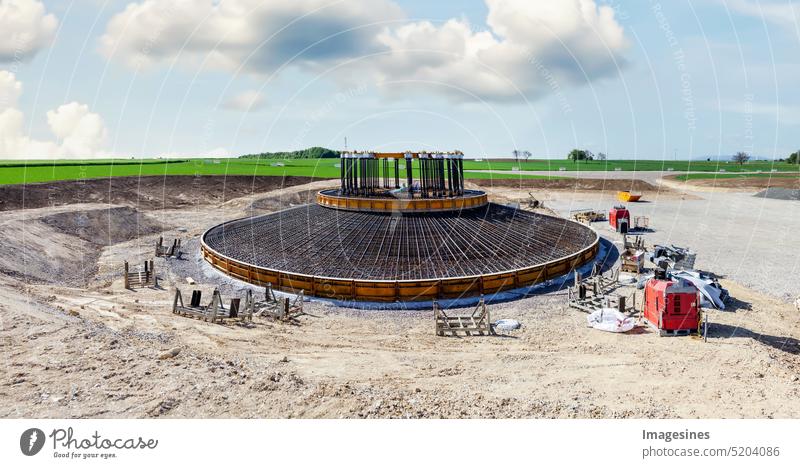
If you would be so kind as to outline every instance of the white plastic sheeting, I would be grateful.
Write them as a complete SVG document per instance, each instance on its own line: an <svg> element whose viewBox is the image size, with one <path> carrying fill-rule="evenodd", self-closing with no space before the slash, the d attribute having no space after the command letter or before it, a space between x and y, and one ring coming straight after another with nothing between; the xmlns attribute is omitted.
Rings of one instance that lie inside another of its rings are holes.
<svg viewBox="0 0 800 468"><path fill-rule="evenodd" d="M611 308L602 308L596 310L587 316L587 321L589 326L596 329L606 331L620 333L627 332L634 328L635 320L633 317L629 317L615 309Z"/></svg>
<svg viewBox="0 0 800 468"><path fill-rule="evenodd" d="M701 307L725 310L724 298L728 295L727 290L721 287L717 281L704 275L702 275L698 272L690 270L686 271L682 270L670 271L672 277L685 279L693 284L701 292Z"/></svg>
<svg viewBox="0 0 800 468"><path fill-rule="evenodd" d="M518 329L522 326L519 321L512 319L501 319L494 322L494 326L496 330L505 331L510 331Z"/></svg>

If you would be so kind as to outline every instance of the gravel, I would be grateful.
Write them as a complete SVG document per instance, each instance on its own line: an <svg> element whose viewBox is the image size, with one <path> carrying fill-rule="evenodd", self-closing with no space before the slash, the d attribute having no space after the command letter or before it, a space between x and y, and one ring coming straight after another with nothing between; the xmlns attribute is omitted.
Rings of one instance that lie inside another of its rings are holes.
<svg viewBox="0 0 800 468"><path fill-rule="evenodd" d="M754 197L782 200L800 200L800 190L796 189L791 189L771 187L764 190L755 194Z"/></svg>
<svg viewBox="0 0 800 468"><path fill-rule="evenodd" d="M698 253L696 268L714 273L719 277L730 279L742 285L790 302L800 293L796 280L800 270L800 256L796 255L797 235L800 230L800 217L791 211L785 201L754 197L747 193L713 192L691 192L692 198L661 197L656 193L645 193L644 202L627 204L633 216L647 216L654 231L645 235L647 244L675 245L690 248ZM549 207L566 216L570 210L588 208L604 211L619 203L613 195L562 192L543 197ZM614 236L607 221L593 224L603 235Z"/></svg>

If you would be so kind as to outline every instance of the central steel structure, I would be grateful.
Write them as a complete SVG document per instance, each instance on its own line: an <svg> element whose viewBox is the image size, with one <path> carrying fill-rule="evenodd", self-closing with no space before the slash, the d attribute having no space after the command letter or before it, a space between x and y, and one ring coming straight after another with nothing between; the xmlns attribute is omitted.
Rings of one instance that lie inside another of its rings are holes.
<svg viewBox="0 0 800 468"><path fill-rule="evenodd" d="M340 194L348 196L371 196L380 195L391 189L409 188L405 193L412 197L445 197L460 196L464 194L463 171L463 154L458 151L443 153L420 153L416 152L394 153L348 152L341 154L340 173ZM414 188L414 162L415 158L418 162L418 186ZM401 179L401 163L404 159L405 175Z"/></svg>
<svg viewBox="0 0 800 468"><path fill-rule="evenodd" d="M440 153L415 152L397 153L342 153L340 160L340 188L318 192L317 202L265 215L227 222L213 227L202 236L201 248L204 258L216 268L245 281L286 291L342 300L383 301L411 301L475 296L528 286L561 276L593 259L598 251L598 236L592 229L569 220L489 203L485 192L464 189L463 156L460 152Z"/></svg>

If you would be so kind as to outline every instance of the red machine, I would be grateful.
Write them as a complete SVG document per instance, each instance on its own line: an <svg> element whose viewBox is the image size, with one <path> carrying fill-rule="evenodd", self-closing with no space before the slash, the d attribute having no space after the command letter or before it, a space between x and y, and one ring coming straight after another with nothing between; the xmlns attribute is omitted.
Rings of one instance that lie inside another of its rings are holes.
<svg viewBox="0 0 800 468"><path fill-rule="evenodd" d="M644 317L650 324L658 329L661 335L687 334L699 331L701 318L699 290L688 281L680 279L666 279L652 278L645 284L644 309Z"/></svg>
<svg viewBox="0 0 800 468"><path fill-rule="evenodd" d="M618 232L622 232L627 233L628 229L626 228L630 227L630 213L625 206L619 205L612 208L609 213L609 222L612 227Z"/></svg>

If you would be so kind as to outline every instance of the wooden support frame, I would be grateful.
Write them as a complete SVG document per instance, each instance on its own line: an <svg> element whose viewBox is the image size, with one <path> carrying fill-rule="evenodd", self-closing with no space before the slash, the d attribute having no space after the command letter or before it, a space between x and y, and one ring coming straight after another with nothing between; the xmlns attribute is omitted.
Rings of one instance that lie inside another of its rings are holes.
<svg viewBox="0 0 800 468"><path fill-rule="evenodd" d="M600 308L615 308L624 313L635 312L636 296L636 290L630 296L625 296L615 293L619 286L619 267L608 276L602 275L594 275L584 279L576 275L575 284L568 289L568 306L590 314Z"/></svg>
<svg viewBox="0 0 800 468"><path fill-rule="evenodd" d="M265 291L265 300L255 303L255 309L259 315L276 320L286 322L292 322L296 321L298 317L304 314L303 306L304 300L304 292L303 290L292 300L288 297L280 299L274 293L271 282L266 284Z"/></svg>
<svg viewBox="0 0 800 468"><path fill-rule="evenodd" d="M131 271L128 261L124 261L124 287L127 289L133 289L147 287L158 287L158 278L156 274L153 259L145 261L142 268L137 271Z"/></svg>
<svg viewBox="0 0 800 468"><path fill-rule="evenodd" d="M156 242L155 249L155 257L169 257L180 258L183 252L180 250L181 246L181 240L177 238L173 240L172 244L168 247L164 247L164 241L163 237L159 237L158 241Z"/></svg>
<svg viewBox="0 0 800 468"><path fill-rule="evenodd" d="M237 322L252 322L253 315L255 308L255 303L251 289L247 289L244 299L244 304L242 305L241 298L235 298L231 299L230 306L226 309L221 295L218 289L214 289L211 300L208 305L204 306L200 304L201 294L201 290L193 290L192 302L187 306L184 302L180 289L176 288L174 297L172 310L173 314L194 318L214 323Z"/></svg>
<svg viewBox="0 0 800 468"><path fill-rule="evenodd" d="M462 333L468 336L473 336L473 334L481 336L494 334L492 327L489 310L487 309L484 298L482 296L479 302L471 314L466 315L462 314L446 313L441 307L437 301L433 301L433 306L435 325L435 332L437 336L458 336Z"/></svg>

